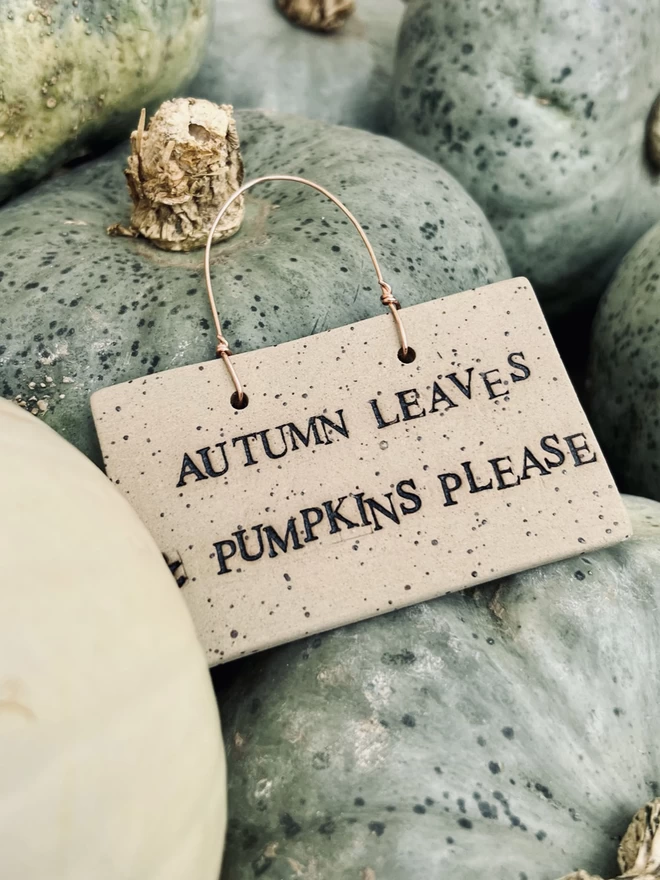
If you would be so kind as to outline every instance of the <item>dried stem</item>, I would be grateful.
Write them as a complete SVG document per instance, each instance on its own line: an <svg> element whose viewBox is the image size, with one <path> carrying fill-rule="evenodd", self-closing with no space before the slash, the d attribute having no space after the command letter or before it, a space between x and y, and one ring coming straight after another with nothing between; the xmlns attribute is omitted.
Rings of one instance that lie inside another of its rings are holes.
<svg viewBox="0 0 660 880"><path fill-rule="evenodd" d="M342 27L355 10L355 0L277 0L277 5L284 15L295 24L312 30L328 32L336 30Z"/></svg>
<svg viewBox="0 0 660 880"><path fill-rule="evenodd" d="M618 850L618 863L621 873L616 880L649 880L660 877L660 798L652 801L638 811L623 837ZM565 876L561 880L602 880L602 878L591 875L584 871L578 871Z"/></svg>
<svg viewBox="0 0 660 880"><path fill-rule="evenodd" d="M204 246L211 225L221 206L241 186L243 179L243 166L232 107L194 99L177 99L163 103L146 129L146 112L142 111L137 128L131 136L131 153L125 173L133 207L130 226L114 225L107 230L112 235L143 236L161 248L174 251L187 251ZM232 206L217 229L214 239L218 241L231 236L240 228L244 211L242 196Z"/></svg>

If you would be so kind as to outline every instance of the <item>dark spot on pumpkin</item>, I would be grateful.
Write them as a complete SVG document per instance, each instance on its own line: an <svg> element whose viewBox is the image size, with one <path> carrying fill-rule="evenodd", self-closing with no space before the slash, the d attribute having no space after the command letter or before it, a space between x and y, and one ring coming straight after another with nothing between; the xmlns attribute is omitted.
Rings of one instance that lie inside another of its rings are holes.
<svg viewBox="0 0 660 880"><path fill-rule="evenodd" d="M497 819L498 815L497 808L485 801L478 801L478 808L481 814L484 818Z"/></svg>
<svg viewBox="0 0 660 880"><path fill-rule="evenodd" d="M624 710L620 708L616 707L613 710L614 716L619 717L625 714Z"/></svg>
<svg viewBox="0 0 660 880"><path fill-rule="evenodd" d="M383 663L390 665L409 665L415 662L416 656L413 652L406 649L402 652L393 654L387 652L383 654L381 659Z"/></svg>
<svg viewBox="0 0 660 880"><path fill-rule="evenodd" d="M572 70L569 66L565 66L561 71L560 75L552 80L553 83L558 84L564 81L567 77L571 75Z"/></svg>
<svg viewBox="0 0 660 880"><path fill-rule="evenodd" d="M449 835L446 839L447 844L452 845L454 844L454 838L450 836Z"/></svg>
<svg viewBox="0 0 660 880"><path fill-rule="evenodd" d="M457 804L461 813L466 813L466 808L465 801L463 798L459 798L458 800L457 798Z"/></svg>
<svg viewBox="0 0 660 880"><path fill-rule="evenodd" d="M330 759L327 752L318 752L313 755L312 761L312 765L315 769L320 770L327 769L330 763Z"/></svg>
<svg viewBox="0 0 660 880"><path fill-rule="evenodd" d="M392 805L387 805L385 809L386 809L387 812L395 812L396 810L396 806Z"/></svg>
<svg viewBox="0 0 660 880"><path fill-rule="evenodd" d="M542 794L547 800L552 800L552 794L550 790L545 786L540 783L535 783L535 790Z"/></svg>
<svg viewBox="0 0 660 880"><path fill-rule="evenodd" d="M302 830L302 826L297 822L293 818L289 813L281 813L279 821L280 825L283 829L286 838L289 839L295 836Z"/></svg>
<svg viewBox="0 0 660 880"><path fill-rule="evenodd" d="M473 823L467 818L462 817L458 819L457 824L462 828L469 830L473 828Z"/></svg>
<svg viewBox="0 0 660 880"><path fill-rule="evenodd" d="M320 825L318 829L319 833L329 836L333 834L336 829L336 824L333 819L329 819Z"/></svg>
<svg viewBox="0 0 660 880"><path fill-rule="evenodd" d="M230 634L231 638L233 639L237 638L239 634L237 630L232 630Z"/></svg>
<svg viewBox="0 0 660 880"><path fill-rule="evenodd" d="M434 770L436 774L440 775L442 774L442 770L439 766L435 766L434 769Z"/></svg>
<svg viewBox="0 0 660 880"><path fill-rule="evenodd" d="M384 823L377 821L373 821L368 824L369 830L374 833L379 837L384 833L386 827Z"/></svg>
<svg viewBox="0 0 660 880"><path fill-rule="evenodd" d="M478 736L477 739L478 746L485 747L487 743L485 738L482 736Z"/></svg>
<svg viewBox="0 0 660 880"><path fill-rule="evenodd" d="M469 43L464 43L461 48L462 54L467 55L471 54L472 53L474 49L473 45Z"/></svg>
<svg viewBox="0 0 660 880"><path fill-rule="evenodd" d="M509 727L504 727L501 731L504 737L510 740L514 740L514 732L513 728Z"/></svg>
<svg viewBox="0 0 660 880"><path fill-rule="evenodd" d="M242 847L244 851L251 849L258 843L258 836L254 832L247 829L243 829L243 836ZM236 827L236 823L235 825L232 827Z"/></svg>
<svg viewBox="0 0 660 880"><path fill-rule="evenodd" d="M489 769L492 774L498 774L501 772L501 768L500 764L494 761L490 761L488 765Z"/></svg>
<svg viewBox="0 0 660 880"><path fill-rule="evenodd" d="M426 808L421 804L415 804L412 811L418 814L425 814L426 812Z"/></svg>
<svg viewBox="0 0 660 880"><path fill-rule="evenodd" d="M515 117L513 117L508 120L508 123L509 127L513 128L518 126L519 122L519 120Z"/></svg>
<svg viewBox="0 0 660 880"><path fill-rule="evenodd" d="M585 575L581 570L577 570L574 574L574 576L577 580L582 581L585 579Z"/></svg>
<svg viewBox="0 0 660 880"><path fill-rule="evenodd" d="M357 806L361 807L365 805L365 800L361 797L356 797L354 800L354 805Z"/></svg>
<svg viewBox="0 0 660 880"><path fill-rule="evenodd" d="M433 798L429 797L425 797L425 805L429 807L433 806L435 802Z"/></svg>
<svg viewBox="0 0 660 880"><path fill-rule="evenodd" d="M401 719L402 724L407 727L412 728L416 727L416 721L413 715L409 714L404 714Z"/></svg>
<svg viewBox="0 0 660 880"><path fill-rule="evenodd" d="M542 841L547 837L547 833L543 830L539 830L536 834L536 838L540 841Z"/></svg>

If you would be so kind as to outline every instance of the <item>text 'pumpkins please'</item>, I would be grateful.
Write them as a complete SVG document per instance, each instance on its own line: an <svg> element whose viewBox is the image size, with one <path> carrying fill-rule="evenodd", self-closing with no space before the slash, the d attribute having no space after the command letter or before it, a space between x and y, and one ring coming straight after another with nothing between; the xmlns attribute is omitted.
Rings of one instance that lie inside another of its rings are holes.
<svg viewBox="0 0 660 880"><path fill-rule="evenodd" d="M525 279L515 279L400 310L415 357L404 363L397 355L396 336L387 315L233 358L249 402L243 409L231 405L233 384L220 360L159 373L98 391L92 398L92 408L108 474L126 494L168 558L190 608L211 664L541 564L621 541L629 535L629 520L606 464L560 360L531 287ZM444 571L440 587L432 574Z"/></svg>

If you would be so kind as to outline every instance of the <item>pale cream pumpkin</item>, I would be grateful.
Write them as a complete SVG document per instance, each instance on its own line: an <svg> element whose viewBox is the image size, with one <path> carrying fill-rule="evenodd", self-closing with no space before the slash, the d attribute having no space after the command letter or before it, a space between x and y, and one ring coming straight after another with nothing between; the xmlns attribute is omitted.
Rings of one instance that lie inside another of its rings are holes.
<svg viewBox="0 0 660 880"><path fill-rule="evenodd" d="M217 880L226 818L225 766L217 708L206 664L183 600L153 540L124 499L94 465L48 427L11 402L0 400L0 561L0 877L15 880Z"/></svg>

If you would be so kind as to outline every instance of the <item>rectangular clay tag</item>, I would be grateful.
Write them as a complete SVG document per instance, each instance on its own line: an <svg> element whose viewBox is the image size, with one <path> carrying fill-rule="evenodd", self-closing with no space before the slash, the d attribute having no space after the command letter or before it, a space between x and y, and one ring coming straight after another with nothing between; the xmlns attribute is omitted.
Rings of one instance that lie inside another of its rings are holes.
<svg viewBox="0 0 660 880"><path fill-rule="evenodd" d="M281 345L235 356L232 360L250 401L239 411L229 403L233 388L223 361L218 360L158 373L99 391L92 396L92 409L109 477L124 491L162 549L189 605L210 665L535 566L619 542L631 534L626 510L564 368L529 282L519 278L403 309L401 313L416 360L402 364L390 314Z"/></svg>

